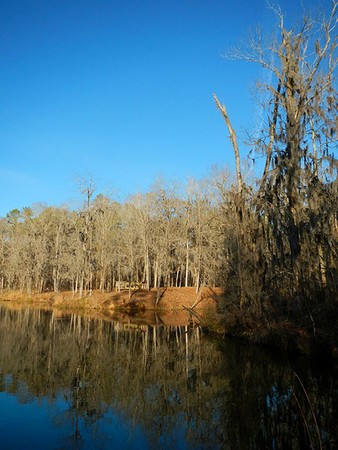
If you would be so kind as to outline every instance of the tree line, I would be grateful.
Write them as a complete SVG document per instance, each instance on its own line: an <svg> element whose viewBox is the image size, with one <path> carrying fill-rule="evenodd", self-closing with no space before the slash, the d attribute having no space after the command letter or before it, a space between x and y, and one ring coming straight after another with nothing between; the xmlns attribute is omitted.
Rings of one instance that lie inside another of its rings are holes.
<svg viewBox="0 0 338 450"><path fill-rule="evenodd" d="M217 285L222 257L222 212L217 196L216 180L226 177L225 173L215 171L208 180L190 180L184 189L179 190L174 183L158 182L153 191L143 194L137 194L122 204L109 197L95 194L95 187L92 180L85 181L81 188L84 198L83 206L79 210L39 205L9 212L0 222L1 230L1 261L0 284L2 289L18 289L29 292L72 290L81 296L95 289L110 291L129 282L147 289L162 286L196 286L197 290L201 284Z"/></svg>
<svg viewBox="0 0 338 450"><path fill-rule="evenodd" d="M1 220L0 275L1 288L36 291L70 289L81 296L92 289L108 291L120 286L122 281L140 283L148 289L161 286L195 286L197 290L204 285L222 285L229 301L235 309L260 314L266 311L306 314L315 329L315 317L320 316L323 305L336 308L338 277L337 239L338 235L337 206L337 110L338 101L336 85L337 51L337 2L333 1L329 16L314 20L305 19L299 28L287 29L281 10L275 10L279 23L275 37L265 42L259 36L251 39L249 50L235 50L230 57L258 64L269 73L269 83L260 85L266 99L261 130L250 139L251 156L260 155L264 160L261 178L249 183L244 175L237 137L225 105L214 95L216 105L225 121L236 160L236 180L232 180L224 171L215 171L203 180L192 180L181 190L172 183L159 182L149 193L135 195L123 204L101 195L95 196L93 182L83 184L84 205L78 212L49 206L38 212L28 208L12 211Z"/></svg>

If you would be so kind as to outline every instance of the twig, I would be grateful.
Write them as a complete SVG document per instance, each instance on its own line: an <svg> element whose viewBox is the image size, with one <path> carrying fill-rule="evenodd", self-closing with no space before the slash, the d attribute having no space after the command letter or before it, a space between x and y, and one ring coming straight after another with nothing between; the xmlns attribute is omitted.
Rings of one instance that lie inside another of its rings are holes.
<svg viewBox="0 0 338 450"><path fill-rule="evenodd" d="M294 375L297 379L301 386L306 398L311 411L312 415L315 425L317 433L319 444L319 449L321 450L323 449L321 440L319 427L317 422L315 414L310 400L306 390L299 376L294 371Z"/></svg>
<svg viewBox="0 0 338 450"><path fill-rule="evenodd" d="M202 324L202 320L200 316L194 311L190 308L189 308L184 305L181 306L185 309L193 316Z"/></svg>

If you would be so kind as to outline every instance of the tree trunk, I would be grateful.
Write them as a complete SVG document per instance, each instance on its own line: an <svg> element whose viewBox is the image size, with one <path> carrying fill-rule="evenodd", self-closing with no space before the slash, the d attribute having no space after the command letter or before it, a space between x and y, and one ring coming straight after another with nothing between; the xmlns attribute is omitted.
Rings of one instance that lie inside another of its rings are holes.
<svg viewBox="0 0 338 450"><path fill-rule="evenodd" d="M188 287L189 269L189 242L187 238L186 243L186 256L185 279L185 287Z"/></svg>
<svg viewBox="0 0 338 450"><path fill-rule="evenodd" d="M242 196L243 189L243 185L241 169L239 149L238 148L236 133L231 124L225 105L221 105L216 95L217 94L213 94L214 99L218 108L221 112L226 123L230 136L235 155L236 169L237 181L238 193Z"/></svg>

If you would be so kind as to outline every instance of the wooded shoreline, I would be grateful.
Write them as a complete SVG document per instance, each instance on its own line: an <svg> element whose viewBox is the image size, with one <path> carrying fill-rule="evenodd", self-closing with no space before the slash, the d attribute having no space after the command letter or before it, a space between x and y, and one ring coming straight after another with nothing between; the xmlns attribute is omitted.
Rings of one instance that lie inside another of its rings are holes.
<svg viewBox="0 0 338 450"><path fill-rule="evenodd" d="M63 207L40 205L13 210L0 220L0 289L5 297L18 290L25 298L46 299L46 304L63 304L65 296L78 306L85 307L91 306L134 311L165 309L176 311L193 307L199 293L206 289L213 290L209 297L217 297L214 315L207 326L220 332L246 338L252 342L271 345L288 350L301 350L306 353L319 352L328 356L337 356L338 340L338 162L336 156L338 145L338 100L336 80L338 62L337 53L338 1L334 0L327 18L323 16L315 23L307 16L301 24L287 29L282 11L275 9L278 24L275 36L266 48L261 40L253 42L249 52L235 53L234 58L256 63L268 72L268 84L262 84L264 104L261 130L254 130L249 140L250 159L264 158L262 174L255 181L243 168L237 137L225 105L214 95L216 106L225 122L235 157L236 176L232 177L228 171L216 169L203 179L190 179L182 186L159 179L147 193L138 193L122 202L96 192L93 179L83 179L79 186L83 205L76 210ZM128 299L122 297L111 302L94 300L98 291L113 298L116 288L127 285ZM186 303L179 296L190 289L193 294ZM171 293L175 293L165 308L165 299ZM216 294L214 286L221 286L223 294ZM132 286L145 288L132 293Z"/></svg>

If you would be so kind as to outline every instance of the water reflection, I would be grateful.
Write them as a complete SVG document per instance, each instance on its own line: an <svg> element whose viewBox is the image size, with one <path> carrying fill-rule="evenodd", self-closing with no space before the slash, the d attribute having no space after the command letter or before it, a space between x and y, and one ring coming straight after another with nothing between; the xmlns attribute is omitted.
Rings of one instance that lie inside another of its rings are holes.
<svg viewBox="0 0 338 450"><path fill-rule="evenodd" d="M86 318L79 315L27 309L17 311L0 307L0 448L27 448L27 442L36 448L182 448L277 449L320 448L319 441L323 448L337 448L337 422L338 391L337 374L333 371L312 369L306 359L285 360L259 348L232 341L223 341L204 335L199 326L152 326ZM303 389L294 375L294 370L299 375L310 402L310 406Z"/></svg>

